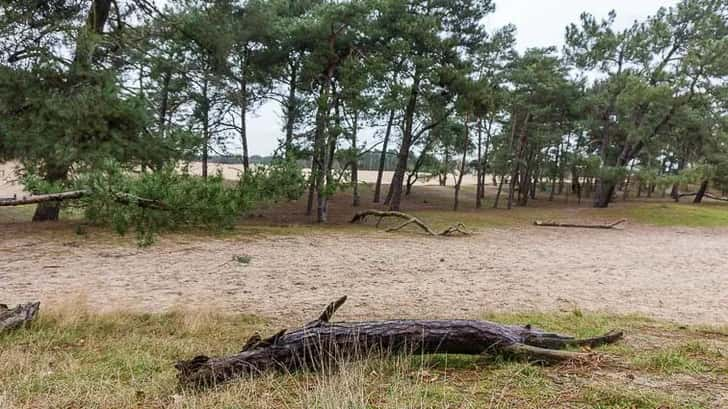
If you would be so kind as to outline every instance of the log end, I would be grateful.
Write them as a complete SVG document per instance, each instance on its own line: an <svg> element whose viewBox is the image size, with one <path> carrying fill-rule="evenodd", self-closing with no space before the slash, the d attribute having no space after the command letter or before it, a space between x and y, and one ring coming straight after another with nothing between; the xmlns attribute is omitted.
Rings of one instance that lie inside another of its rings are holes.
<svg viewBox="0 0 728 409"><path fill-rule="evenodd" d="M36 318L40 307L40 302L35 302L22 305L18 305L15 309L10 309L7 305L3 304L0 305L0 332L13 330L27 326L32 321Z"/></svg>

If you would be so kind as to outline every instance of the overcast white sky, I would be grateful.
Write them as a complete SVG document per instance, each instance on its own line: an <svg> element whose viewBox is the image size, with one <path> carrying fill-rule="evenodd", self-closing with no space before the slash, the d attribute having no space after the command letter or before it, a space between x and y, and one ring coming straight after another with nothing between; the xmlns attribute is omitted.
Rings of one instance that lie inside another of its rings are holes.
<svg viewBox="0 0 728 409"><path fill-rule="evenodd" d="M663 6L673 6L678 0L496 0L496 13L485 20L488 27L499 27L510 23L515 24L518 30L518 49L523 50L532 47L562 46L566 26L572 22L578 22L580 14L586 11L598 17L604 17L613 9L617 11L617 27L629 26L636 19L641 20L650 15ZM281 121L277 104L267 104L248 117L249 148L252 155L270 155L278 145L278 139L282 137Z"/></svg>

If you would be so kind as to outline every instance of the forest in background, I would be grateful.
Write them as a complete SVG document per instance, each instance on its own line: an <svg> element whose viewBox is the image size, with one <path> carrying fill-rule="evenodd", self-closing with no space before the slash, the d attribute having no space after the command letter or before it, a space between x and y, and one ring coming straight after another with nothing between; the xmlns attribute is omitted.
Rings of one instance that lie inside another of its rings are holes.
<svg viewBox="0 0 728 409"><path fill-rule="evenodd" d="M520 53L514 49L515 26L486 27L482 21L496 8L493 1L463 0L435 1L358 0L329 2L320 0L174 1L161 8L147 0L70 0L38 1L6 0L0 8L0 160L20 160L24 187L36 194L81 191L89 220L113 223L121 232L133 226L142 231L188 224L228 224L258 202L307 196L307 211L319 222L327 221L328 199L343 185L351 187L353 206L360 206L358 171L364 159L380 156L373 200L397 211L420 174L455 176L455 210L464 173L477 175L476 208L483 205L487 173L494 175L498 190L494 206L526 206L539 186L548 186L552 196L565 190L592 198L594 207L606 208L619 192L641 195L669 191L674 200L693 192L697 203L713 188L725 194L728 184L728 4L720 0L684 0L622 30L614 27L616 12L601 17L585 13L565 30L565 48L533 48ZM284 135L269 166L251 169L246 118L267 101L280 104ZM242 148L241 160L246 171L235 188L207 172L209 157L229 154L225 149L231 141ZM57 220L61 201L40 202L33 220ZM178 173L178 163L198 158L203 162L202 178ZM392 180L382 180L388 154L394 173ZM165 211L150 212L139 203L164 204ZM300 161L311 165L310 175L302 175ZM363 135L365 129L375 129L374 137Z"/></svg>

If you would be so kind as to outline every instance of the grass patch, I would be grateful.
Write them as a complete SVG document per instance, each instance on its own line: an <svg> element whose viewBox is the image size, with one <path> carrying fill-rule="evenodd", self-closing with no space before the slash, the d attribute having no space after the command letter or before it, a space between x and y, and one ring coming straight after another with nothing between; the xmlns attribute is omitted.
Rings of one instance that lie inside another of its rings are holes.
<svg viewBox="0 0 728 409"><path fill-rule="evenodd" d="M728 226L728 206L723 204L711 203L705 203L700 205L668 203L660 203L658 204L644 204L637 206L628 206L622 209L626 218L638 223L660 226L712 227L724 227Z"/></svg>
<svg viewBox="0 0 728 409"><path fill-rule="evenodd" d="M667 377L676 373L699 377L699 382L723 382L727 360L723 353L728 339L715 340L703 332L682 330L673 325L632 316L614 316L583 313L490 314L486 318L506 323L535 325L551 330L589 337L614 328L625 328L628 334L626 342L601 350L611 358L590 368L542 367L494 357L450 356L404 356L343 364L339 370L329 374L299 373L287 375L266 374L259 378L243 380L206 391L179 389L173 362L202 353L214 356L235 353L254 332L271 333L280 326L255 317L180 310L161 314L140 314L125 312L95 314L77 306L85 303L77 302L71 306L42 310L39 319L27 328L0 337L0 407L27 408L381 408L503 408L581 407L631 408L719 406L719 395L693 394L691 382L678 382L655 387L630 387L624 383L628 376ZM647 349L632 340L640 340L644 334L661 337L657 348ZM606 371L618 374L612 377L599 376Z"/></svg>

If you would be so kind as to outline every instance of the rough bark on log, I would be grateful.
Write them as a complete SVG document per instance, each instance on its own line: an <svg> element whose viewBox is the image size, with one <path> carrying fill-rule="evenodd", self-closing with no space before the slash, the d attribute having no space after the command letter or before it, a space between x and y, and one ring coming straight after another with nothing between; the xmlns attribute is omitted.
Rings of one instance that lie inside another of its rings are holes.
<svg viewBox="0 0 728 409"><path fill-rule="evenodd" d="M39 301L34 303L30 303L23 305L19 305L15 308L11 309L6 305L0 303L0 334L4 332L20 328L30 323L37 315L40 305Z"/></svg>
<svg viewBox="0 0 728 409"><path fill-rule="evenodd" d="M436 232L428 225L418 218L409 214L397 211L387 211L367 210L358 213L354 215L350 223L355 223L364 222L369 217L377 217L378 219L376 226L378 227L384 218L397 218L405 220L403 223L397 226L387 229L386 232L396 232L410 225L415 225L419 227L429 235L434 236L450 236L457 233L464 235L471 235L463 223L459 223L449 227L441 232Z"/></svg>
<svg viewBox="0 0 728 409"><path fill-rule="evenodd" d="M534 225L541 227L549 227L572 228L602 229L613 229L627 221L626 219L622 219L612 223L606 224L582 224L566 223L562 223L551 221L535 221Z"/></svg>
<svg viewBox="0 0 728 409"><path fill-rule="evenodd" d="M200 356L175 364L181 384L192 386L210 386L241 377L256 376L267 371L289 372L303 369L320 370L348 361L399 353L420 354L502 354L525 358L537 362L557 362L567 360L589 359L590 353L562 351L568 347L593 347L616 342L624 336L622 332L614 331L600 337L579 340L572 337L544 332L528 325L524 326L505 325L486 321L466 320L402 320L336 323L329 322L334 313L345 301L345 296L328 306L318 319L299 329L289 331L283 330L266 340L256 335L247 342L240 353L232 356L215 358Z"/></svg>
<svg viewBox="0 0 728 409"><path fill-rule="evenodd" d="M89 194L88 190L80 190L76 191L63 192L50 194L26 196L19 198L15 197L6 199L0 199L0 207L7 206L18 206L36 204L51 202L58 202L68 200L79 199ZM128 193L115 193L115 199L117 203L128 205L134 205L139 207L160 210L169 210L168 206L163 202L156 200L139 197Z"/></svg>

